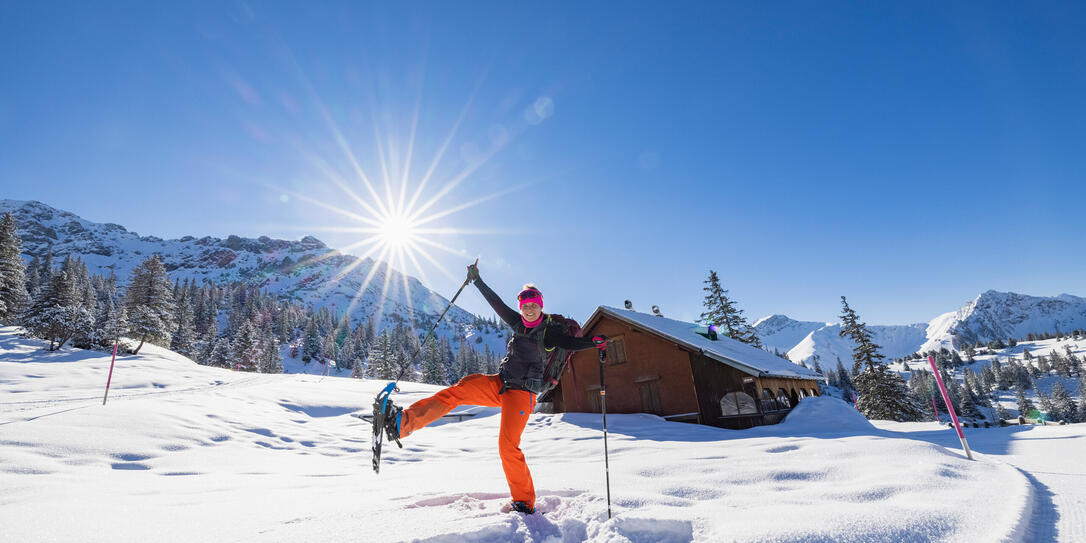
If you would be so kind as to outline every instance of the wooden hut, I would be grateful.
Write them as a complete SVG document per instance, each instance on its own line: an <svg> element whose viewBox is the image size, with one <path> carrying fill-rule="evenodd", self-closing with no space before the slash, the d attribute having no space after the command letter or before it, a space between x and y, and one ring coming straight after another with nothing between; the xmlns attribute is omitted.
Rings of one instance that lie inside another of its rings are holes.
<svg viewBox="0 0 1086 543"><path fill-rule="evenodd" d="M778 422L804 397L819 394L819 374L763 350L709 331L706 327L653 315L600 305L583 325L585 337L603 333L611 338L605 363L608 413L653 413L667 419L737 429ZM600 364L597 350L586 350L575 354L555 389L543 401L553 401L555 412L600 412Z"/></svg>

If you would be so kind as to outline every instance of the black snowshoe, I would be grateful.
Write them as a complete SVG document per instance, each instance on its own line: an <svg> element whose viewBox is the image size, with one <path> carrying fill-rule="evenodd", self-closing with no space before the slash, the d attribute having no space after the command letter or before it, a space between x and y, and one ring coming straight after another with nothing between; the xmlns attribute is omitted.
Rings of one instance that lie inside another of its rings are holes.
<svg viewBox="0 0 1086 543"><path fill-rule="evenodd" d="M399 440L399 425L402 408L395 405L388 397L396 387L396 382L388 384L376 397L373 408L372 431L372 450L373 454L372 465L375 473L379 473L382 438L386 435L402 449L402 445Z"/></svg>

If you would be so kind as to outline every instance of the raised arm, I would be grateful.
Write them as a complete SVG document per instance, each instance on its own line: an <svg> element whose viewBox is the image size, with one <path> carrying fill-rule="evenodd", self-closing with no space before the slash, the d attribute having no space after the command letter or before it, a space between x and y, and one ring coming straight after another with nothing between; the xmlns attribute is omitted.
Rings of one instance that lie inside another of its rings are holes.
<svg viewBox="0 0 1086 543"><path fill-rule="evenodd" d="M511 327L515 327L517 323L521 323L520 314L505 304L499 296L476 274L474 281L475 285L500 318L504 321Z"/></svg>
<svg viewBox="0 0 1086 543"><path fill-rule="evenodd" d="M556 328L551 328L546 331L545 347L549 348L558 347L562 348L568 351L576 351L583 350L595 347L598 348L606 343L608 337L600 335L589 337L574 337L568 335Z"/></svg>

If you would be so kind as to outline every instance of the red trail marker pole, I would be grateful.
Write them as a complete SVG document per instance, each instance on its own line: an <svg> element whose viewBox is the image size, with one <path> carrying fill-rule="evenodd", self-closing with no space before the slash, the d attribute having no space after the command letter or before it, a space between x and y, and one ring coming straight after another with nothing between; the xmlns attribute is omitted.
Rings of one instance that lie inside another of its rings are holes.
<svg viewBox="0 0 1086 543"><path fill-rule="evenodd" d="M107 398L115 361L117 351L119 342L115 342L113 350L111 364L107 380L107 382L103 399L103 406L106 405Z"/></svg>
<svg viewBox="0 0 1086 543"><path fill-rule="evenodd" d="M973 461L973 458L955 411L951 402L946 388L937 367L935 363L934 357L929 355L928 360L933 372L945 403L964 450L969 459Z"/></svg>

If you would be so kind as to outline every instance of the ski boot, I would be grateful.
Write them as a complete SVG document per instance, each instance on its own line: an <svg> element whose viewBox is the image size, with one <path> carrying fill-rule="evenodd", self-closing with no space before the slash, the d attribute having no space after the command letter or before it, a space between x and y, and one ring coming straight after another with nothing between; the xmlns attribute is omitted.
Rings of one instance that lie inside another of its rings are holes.
<svg viewBox="0 0 1086 543"><path fill-rule="evenodd" d="M509 507L511 511L527 514L534 514L534 507L530 507L525 501L512 501Z"/></svg>

